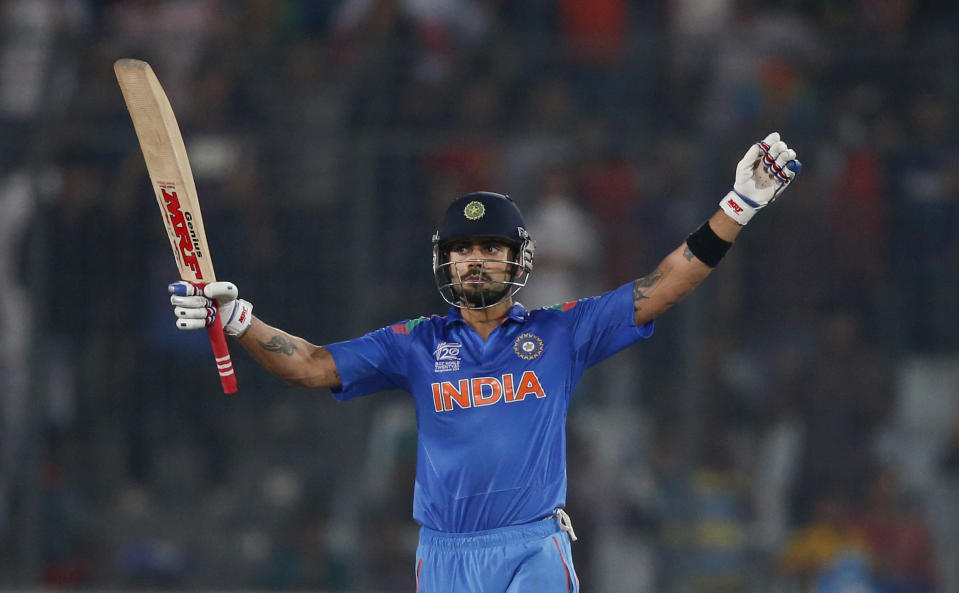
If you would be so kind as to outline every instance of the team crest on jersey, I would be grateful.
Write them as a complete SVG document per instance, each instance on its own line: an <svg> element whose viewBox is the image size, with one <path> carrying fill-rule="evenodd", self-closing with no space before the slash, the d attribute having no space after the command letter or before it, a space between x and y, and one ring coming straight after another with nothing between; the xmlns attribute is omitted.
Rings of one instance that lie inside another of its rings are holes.
<svg viewBox="0 0 959 593"><path fill-rule="evenodd" d="M518 336L514 342L514 351L519 357L525 360L532 360L540 356L543 350L543 340L534 334L529 333L525 333Z"/></svg>
<svg viewBox="0 0 959 593"><path fill-rule="evenodd" d="M471 201L464 207L464 215L469 220L477 220L485 215L485 207L483 203L478 201Z"/></svg>
<svg viewBox="0 0 959 593"><path fill-rule="evenodd" d="M434 369L436 373L458 371L461 363L460 352L462 348L462 344L454 342L440 342L434 351L434 355L436 360Z"/></svg>

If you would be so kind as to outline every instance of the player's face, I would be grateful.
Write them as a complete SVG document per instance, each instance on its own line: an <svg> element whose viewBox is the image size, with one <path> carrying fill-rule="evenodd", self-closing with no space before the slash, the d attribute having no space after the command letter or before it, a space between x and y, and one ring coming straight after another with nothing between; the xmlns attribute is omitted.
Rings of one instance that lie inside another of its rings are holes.
<svg viewBox="0 0 959 593"><path fill-rule="evenodd" d="M510 260L511 250L507 244L493 240L477 240L452 243L448 257L452 265L451 273L455 291L458 297L473 305L484 305L498 301L508 292L509 286L506 282L512 280L517 266Z"/></svg>

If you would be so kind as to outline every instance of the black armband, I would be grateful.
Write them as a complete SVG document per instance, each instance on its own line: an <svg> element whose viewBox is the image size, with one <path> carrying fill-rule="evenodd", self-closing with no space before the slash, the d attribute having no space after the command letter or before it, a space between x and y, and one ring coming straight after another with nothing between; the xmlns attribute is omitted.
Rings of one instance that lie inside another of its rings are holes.
<svg viewBox="0 0 959 593"><path fill-rule="evenodd" d="M708 221L705 221L698 229L687 237L686 244L692 254L706 265L712 268L718 264L732 245L733 244L722 239L710 228Z"/></svg>

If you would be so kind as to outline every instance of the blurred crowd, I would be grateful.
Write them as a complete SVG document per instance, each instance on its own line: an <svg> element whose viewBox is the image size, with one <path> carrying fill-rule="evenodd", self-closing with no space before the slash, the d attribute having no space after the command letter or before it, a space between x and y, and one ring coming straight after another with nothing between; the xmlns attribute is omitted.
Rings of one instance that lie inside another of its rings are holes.
<svg viewBox="0 0 959 593"><path fill-rule="evenodd" d="M234 347L240 394L221 396L206 338L176 332L165 289L176 274L111 64L121 56L149 60L171 99L187 144L219 278L234 281L262 319L318 343L342 340L400 320L446 311L431 282L429 238L448 201L470 190L510 193L524 211L537 244L536 269L519 299L530 308L590 296L645 275L711 213L732 182L734 166L749 143L777 129L804 160L804 173L783 199L756 218L711 279L684 303L657 320L656 336L592 370L576 393L569 421L569 509L580 537L574 552L584 588L601 593L782 591L930 593L959 591L959 144L955 143L959 94L959 7L943 0L844 0L765 3L752 0L320 0L1 0L0 10L0 586L284 589L410 591L417 529L410 518L415 449L414 413L404 394L386 394L338 405L328 394L294 390L268 375Z"/></svg>

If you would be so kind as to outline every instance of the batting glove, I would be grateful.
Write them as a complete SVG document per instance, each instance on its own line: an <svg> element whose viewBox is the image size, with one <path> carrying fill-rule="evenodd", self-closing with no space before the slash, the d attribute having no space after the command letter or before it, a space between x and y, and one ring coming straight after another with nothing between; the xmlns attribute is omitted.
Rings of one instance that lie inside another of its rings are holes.
<svg viewBox="0 0 959 593"><path fill-rule="evenodd" d="M742 225L746 224L758 210L774 202L801 170L802 164L796 158L796 152L790 148L781 140L778 132L773 132L749 149L737 166L735 183L732 189L719 204L725 213Z"/></svg>
<svg viewBox="0 0 959 593"><path fill-rule="evenodd" d="M171 294L170 300L174 308L177 328L183 330L201 329L212 325L216 315L220 317L225 334L233 336L241 336L249 327L252 321L252 303L238 298L238 288L231 282L215 282L204 285L197 285L183 281L177 281L168 285L168 290Z"/></svg>

